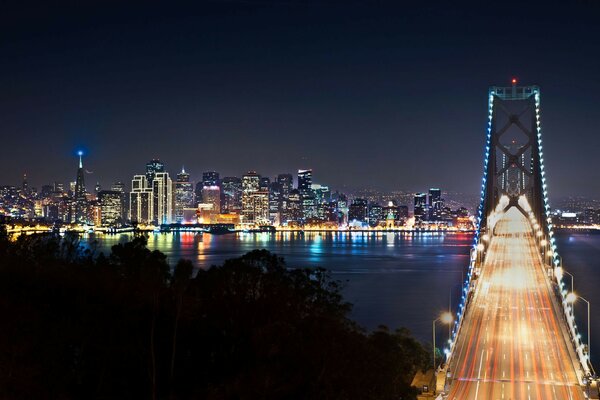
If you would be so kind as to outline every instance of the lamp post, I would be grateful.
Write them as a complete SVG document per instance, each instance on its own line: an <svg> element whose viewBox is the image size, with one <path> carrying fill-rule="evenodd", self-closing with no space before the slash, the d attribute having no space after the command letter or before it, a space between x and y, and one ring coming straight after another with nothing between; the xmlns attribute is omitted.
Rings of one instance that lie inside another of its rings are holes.
<svg viewBox="0 0 600 400"><path fill-rule="evenodd" d="M451 313L449 312L445 312L442 314L432 322L432 327L433 349L433 367L434 373L435 375L436 365L435 357L436 353L436 329L435 331L436 326L436 322L440 321L441 322L450 325L453 321L453 317Z"/></svg>
<svg viewBox="0 0 600 400"><path fill-rule="evenodd" d="M590 302L586 299L579 295L577 295L573 292L572 292L568 294L566 298L567 302L573 303L578 299L580 299L587 303L587 336L588 356L591 360L591 343L590 338L591 340L590 332L591 334L590 321L590 306L591 306Z"/></svg>

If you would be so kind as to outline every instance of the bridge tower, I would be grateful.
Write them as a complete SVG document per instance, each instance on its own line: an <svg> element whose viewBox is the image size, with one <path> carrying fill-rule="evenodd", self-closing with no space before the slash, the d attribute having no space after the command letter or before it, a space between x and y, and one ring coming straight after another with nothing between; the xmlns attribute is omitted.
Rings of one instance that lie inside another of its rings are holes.
<svg viewBox="0 0 600 400"><path fill-rule="evenodd" d="M540 88L536 86L518 86L515 78L510 87L490 86L488 98L488 121L486 150L484 164L484 173L481 190L481 201L478 218L479 231L486 231L488 227L488 218L498 205L501 196L506 195L510 200L505 209L515 206L527 215L517 202L520 196L526 196L537 221L547 221L549 209L548 207L542 146L540 112Z"/></svg>

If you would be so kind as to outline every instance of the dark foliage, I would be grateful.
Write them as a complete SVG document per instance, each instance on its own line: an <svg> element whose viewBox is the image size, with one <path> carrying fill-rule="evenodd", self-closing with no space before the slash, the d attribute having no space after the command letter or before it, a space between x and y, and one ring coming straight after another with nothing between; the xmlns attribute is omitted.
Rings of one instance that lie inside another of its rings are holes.
<svg viewBox="0 0 600 400"><path fill-rule="evenodd" d="M117 398L184 399L413 399L415 395L409 384L416 370L426 365L428 358L421 345L404 330L392 332L383 327L372 333L365 333L347 317L350 306L342 301L338 284L322 269L287 270L282 259L264 250L257 250L206 271L194 272L190 261L181 261L171 270L163 253L147 250L144 236L113 247L111 254L95 256L93 251L83 249L76 237L24 236L11 243L0 230L0 311L2 318L0 333L0 399L113 399Z"/></svg>

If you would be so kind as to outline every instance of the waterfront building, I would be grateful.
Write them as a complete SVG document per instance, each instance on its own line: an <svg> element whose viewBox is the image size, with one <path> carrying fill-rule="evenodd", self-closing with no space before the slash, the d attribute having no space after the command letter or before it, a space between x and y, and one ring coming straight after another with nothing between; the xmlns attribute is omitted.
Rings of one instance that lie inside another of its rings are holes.
<svg viewBox="0 0 600 400"><path fill-rule="evenodd" d="M298 176L297 174L298 182L298 188L300 195L304 197L312 195L311 191L312 181L312 169L308 169L304 170L298 170Z"/></svg>
<svg viewBox="0 0 600 400"><path fill-rule="evenodd" d="M156 224L168 224L172 222L173 218L173 191L172 193L173 184L168 172L156 172L152 184L154 204L154 217L153 219Z"/></svg>
<svg viewBox="0 0 600 400"><path fill-rule="evenodd" d="M80 224L89 222L88 217L87 201L85 184L84 173L82 158L83 153L81 151L78 153L79 157L79 163L75 185L73 189L73 202L74 210L73 215L72 222Z"/></svg>
<svg viewBox="0 0 600 400"><path fill-rule="evenodd" d="M348 213L348 218L349 222L366 222L368 214L368 203L366 199L360 198L356 198L352 203L349 208Z"/></svg>
<svg viewBox="0 0 600 400"><path fill-rule="evenodd" d="M221 182L221 193L222 199L221 208L223 213L240 213L242 206L242 180L238 177L224 177Z"/></svg>
<svg viewBox="0 0 600 400"><path fill-rule="evenodd" d="M281 224L281 221L283 221L283 215L285 212L284 208L284 204L282 197L282 189L281 184L277 181L275 181L270 184L269 191L269 218L271 222L277 225Z"/></svg>
<svg viewBox="0 0 600 400"><path fill-rule="evenodd" d="M241 219L242 223L254 223L255 219L255 209L254 200L252 195L260 190L260 177L255 171L250 171L242 177L242 210Z"/></svg>
<svg viewBox="0 0 600 400"><path fill-rule="evenodd" d="M444 205L444 201L441 196L441 189L437 188L430 188L429 191L429 199L428 203L429 209L429 221L440 221L445 219Z"/></svg>
<svg viewBox="0 0 600 400"><path fill-rule="evenodd" d="M115 181L111 186L111 191L115 191L121 193L121 219L123 222L127 221L129 213L129 206L128 197L126 192L126 188L124 183L120 181Z"/></svg>
<svg viewBox="0 0 600 400"><path fill-rule="evenodd" d="M213 214L219 214L221 209L221 192L219 186L213 185L215 186L204 186L202 190L202 194L203 204L210 204L212 205L211 209Z"/></svg>
<svg viewBox="0 0 600 400"><path fill-rule="evenodd" d="M220 184L219 173L215 171L207 171L202 173L202 181L203 187L214 186L220 186Z"/></svg>
<svg viewBox="0 0 600 400"><path fill-rule="evenodd" d="M289 194L287 202L286 218L284 222L287 223L292 222L297 223L301 223L303 219L302 204L301 196L298 189L292 189Z"/></svg>
<svg viewBox="0 0 600 400"><path fill-rule="evenodd" d="M181 172L177 174L175 185L175 202L174 206L175 212L175 220L178 224L185 220L184 215L184 208L192 208L194 205L194 190L193 185L190 181L190 176L182 166Z"/></svg>
<svg viewBox="0 0 600 400"><path fill-rule="evenodd" d="M420 222L428 220L428 210L427 193L416 193L414 196L414 207L413 212L414 214L415 222Z"/></svg>
<svg viewBox="0 0 600 400"><path fill-rule="evenodd" d="M371 227L375 227L376 226L384 219L383 216L383 207L379 204L376 203L369 206L368 217L368 222Z"/></svg>
<svg viewBox="0 0 600 400"><path fill-rule="evenodd" d="M154 179L156 173L160 173L165 172L164 164L158 159L153 159L146 164L146 179L149 185L151 186Z"/></svg>
<svg viewBox="0 0 600 400"><path fill-rule="evenodd" d="M132 189L130 193L130 209L129 218L133 223L148 224L152 223L154 216L154 201L153 190L148 181L146 175L134 175L132 182Z"/></svg>
<svg viewBox="0 0 600 400"><path fill-rule="evenodd" d="M100 213L100 225L105 226L115 226L123 224L122 215L123 208L122 201L122 192L110 190L101 190L98 194Z"/></svg>

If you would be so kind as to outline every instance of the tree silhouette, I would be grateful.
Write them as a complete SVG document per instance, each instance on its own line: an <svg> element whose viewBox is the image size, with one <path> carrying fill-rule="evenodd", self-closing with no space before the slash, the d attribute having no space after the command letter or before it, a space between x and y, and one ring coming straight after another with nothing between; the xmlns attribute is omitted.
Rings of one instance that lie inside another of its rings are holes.
<svg viewBox="0 0 600 400"><path fill-rule="evenodd" d="M206 270L195 270L190 261L181 260L171 269L163 253L147 250L145 236L138 236L130 242L114 246L107 256L82 245L76 236L33 235L20 237L12 242L0 228L0 312L4 329L0 330L0 398L84 398L88 399L127 398L180 399L415 399L415 391L409 385L416 370L427 365L429 357L421 345L405 330L391 331L384 327L366 333L348 317L351 306L343 300L340 285L324 269L288 269L283 259L265 250L257 250Z"/></svg>

